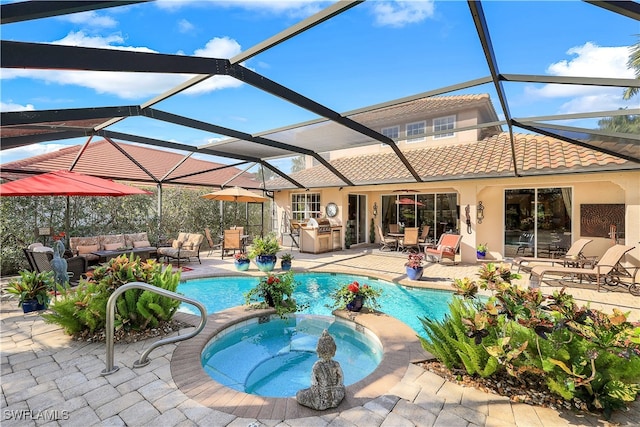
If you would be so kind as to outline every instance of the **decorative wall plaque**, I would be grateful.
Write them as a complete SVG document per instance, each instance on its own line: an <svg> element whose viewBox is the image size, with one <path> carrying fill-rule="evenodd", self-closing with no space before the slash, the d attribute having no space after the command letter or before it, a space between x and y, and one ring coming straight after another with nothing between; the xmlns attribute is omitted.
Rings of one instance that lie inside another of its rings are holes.
<svg viewBox="0 0 640 427"><path fill-rule="evenodd" d="M584 237L595 237L612 238L609 234L611 230L611 226L615 226L618 236L624 236L625 226L625 204L580 204L580 235Z"/></svg>

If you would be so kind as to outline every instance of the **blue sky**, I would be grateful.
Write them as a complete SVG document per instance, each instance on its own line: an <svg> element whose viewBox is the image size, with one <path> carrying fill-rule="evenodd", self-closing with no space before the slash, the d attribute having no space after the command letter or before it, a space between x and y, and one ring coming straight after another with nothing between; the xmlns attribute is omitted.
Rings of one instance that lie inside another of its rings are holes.
<svg viewBox="0 0 640 427"><path fill-rule="evenodd" d="M368 1L247 61L243 65L340 113L489 75L466 1ZM331 2L299 1L187 1L167 0L12 24L2 25L2 39L175 54L230 58L331 4ZM501 73L634 78L633 72L626 67L629 46L639 41L640 23L580 1L552 1L530 2L487 1L482 2ZM190 78L184 75L147 75L127 73L69 72L2 69L0 104L1 111L35 110L140 104ZM156 108L250 133L255 133L316 118L314 114L227 77L214 77L186 92L157 104ZM565 113L638 108L638 98L624 102L619 88L521 84L505 84L514 118ZM221 137L143 118L129 118L108 129L199 146ZM4 163L85 141L67 140L2 151L0 161ZM463 93L489 93L500 116L499 103L491 86L483 86Z"/></svg>

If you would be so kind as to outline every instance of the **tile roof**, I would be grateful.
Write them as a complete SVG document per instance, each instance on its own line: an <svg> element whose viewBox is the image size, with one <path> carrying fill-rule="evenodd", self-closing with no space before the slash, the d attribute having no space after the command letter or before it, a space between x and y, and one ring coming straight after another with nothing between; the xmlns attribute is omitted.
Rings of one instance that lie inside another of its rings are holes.
<svg viewBox="0 0 640 427"><path fill-rule="evenodd" d="M252 174L244 173L238 168L190 157L182 162L186 154L129 144L115 143L151 174L153 179L120 151L105 140L90 143L73 170L85 174L118 180L153 183L161 180L167 175L163 182L187 185L226 186L235 185L247 188L259 188L259 183L254 179ZM4 179L16 179L25 176L15 171L37 172L67 169L72 165L82 146L77 145L49 153L1 165L0 176ZM217 168L221 169L199 174L194 173ZM179 165L174 171L170 170Z"/></svg>
<svg viewBox="0 0 640 427"><path fill-rule="evenodd" d="M502 133L473 143L408 150L404 151L405 157L424 181L452 180L491 177L514 177L514 171L509 136L507 132ZM634 169L640 169L640 165L617 157L556 139L532 134L515 134L514 141L517 163L517 170L520 175L547 175L582 172ZM357 185L392 183L416 182L394 153L385 153L341 158L330 161L331 165ZM322 165L290 174L293 179L310 188L317 187L341 186L345 184ZM267 181L267 189L292 188L290 183L281 179Z"/></svg>

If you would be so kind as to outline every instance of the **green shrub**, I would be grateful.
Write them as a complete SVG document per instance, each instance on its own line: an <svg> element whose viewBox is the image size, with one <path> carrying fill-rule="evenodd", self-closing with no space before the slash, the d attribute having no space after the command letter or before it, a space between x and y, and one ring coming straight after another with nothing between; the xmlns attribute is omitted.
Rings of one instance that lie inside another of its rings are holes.
<svg viewBox="0 0 640 427"><path fill-rule="evenodd" d="M106 304L111 294L122 285L137 281L147 283L175 293L180 279L180 272L173 273L169 267L163 270L163 266L154 260L142 261L132 254L129 258L125 255L115 258L95 269L92 277L87 280L82 280L79 286L73 290L66 291L61 298L50 304L51 313L43 315L46 321L60 325L69 334L74 335L86 330L93 332L104 329L106 325ZM180 301L159 295L151 291L139 289L130 289L120 296L116 302L115 325L117 329L123 328L142 330L157 326L162 321L170 321L180 304Z"/></svg>
<svg viewBox="0 0 640 427"><path fill-rule="evenodd" d="M492 296L485 301L474 299L476 285L468 279L457 279L453 285L464 298L456 296L450 306L450 314L442 321L421 319L428 338L422 340L422 346L450 369L465 369L469 374L487 376L504 369L508 374L520 379L524 373L542 376L549 390L567 400L584 403L584 410L601 410L605 418L609 418L613 410L625 408L628 403L634 401L640 389L640 326L628 322L626 314L616 310L609 314L585 307L578 307L571 295L562 290L545 297L538 289L522 289L512 284L511 279L520 277L511 273L507 267L485 264L480 271L480 288L492 291Z"/></svg>

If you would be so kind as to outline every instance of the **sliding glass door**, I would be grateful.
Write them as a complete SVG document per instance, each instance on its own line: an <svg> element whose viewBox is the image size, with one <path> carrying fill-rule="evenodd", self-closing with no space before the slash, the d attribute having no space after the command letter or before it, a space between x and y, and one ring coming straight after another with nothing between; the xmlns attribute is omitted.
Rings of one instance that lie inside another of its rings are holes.
<svg viewBox="0 0 640 427"><path fill-rule="evenodd" d="M522 256L557 257L565 253L572 243L571 229L572 219L572 188L539 188L537 189L518 189L505 191L505 236L504 257Z"/></svg>

